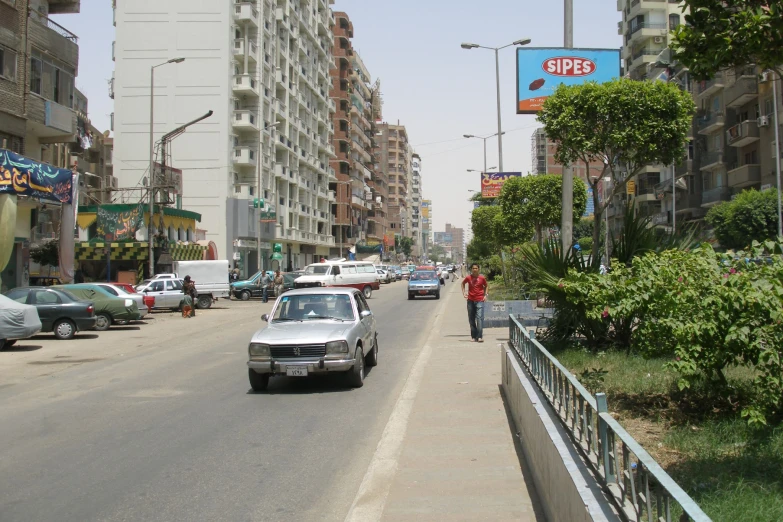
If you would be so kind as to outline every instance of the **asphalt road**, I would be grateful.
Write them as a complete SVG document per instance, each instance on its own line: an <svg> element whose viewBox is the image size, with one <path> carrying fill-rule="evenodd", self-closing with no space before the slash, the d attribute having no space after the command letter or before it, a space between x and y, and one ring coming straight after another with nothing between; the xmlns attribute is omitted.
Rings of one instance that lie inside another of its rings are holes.
<svg viewBox="0 0 783 522"><path fill-rule="evenodd" d="M252 394L247 381L246 349L251 333L261 326L259 316L271 307L258 302L226 302L187 321L172 314L157 314L145 324L72 341L55 341L43 336L0 353L0 511L1 521L145 521L344 520L389 416L441 302L430 299L407 301L405 282L396 282L375 293L370 302L379 324L379 365L370 371L362 389L346 389L336 375L313 379L273 378L267 394Z"/></svg>

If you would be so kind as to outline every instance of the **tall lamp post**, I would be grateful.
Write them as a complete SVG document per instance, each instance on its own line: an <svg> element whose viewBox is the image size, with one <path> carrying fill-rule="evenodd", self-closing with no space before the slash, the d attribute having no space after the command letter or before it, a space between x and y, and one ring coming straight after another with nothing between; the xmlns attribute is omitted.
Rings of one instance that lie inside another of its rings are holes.
<svg viewBox="0 0 783 522"><path fill-rule="evenodd" d="M151 67L150 72L150 129L149 133L150 147L149 176L149 183L150 187L149 194L150 199L149 204L149 218L147 230L148 240L149 270L149 277L154 276L154 259L152 229L152 221L154 213L155 189L154 150L154 72L155 68L172 63L181 63L186 59L181 57L179 58L174 58L160 64Z"/></svg>
<svg viewBox="0 0 783 522"><path fill-rule="evenodd" d="M500 134L496 133L486 137L482 137L470 134L464 134L463 137L467 139L474 138L479 139L483 141L484 159L484 172L487 172L487 159L486 144L487 140L493 137L497 136L501 136L506 132L501 132ZM502 171L502 161L499 161L499 165L501 166L501 173Z"/></svg>
<svg viewBox="0 0 783 522"><path fill-rule="evenodd" d="M495 48L482 46L474 43L462 43L461 47L468 50L478 48L493 50L495 53L496 77L497 112L498 132L497 130L498 140L498 160L500 172L503 172L502 136L501 109L500 85L499 70L499 50L512 46L522 46L527 45L531 42L531 38L525 38L513 42L504 46Z"/></svg>

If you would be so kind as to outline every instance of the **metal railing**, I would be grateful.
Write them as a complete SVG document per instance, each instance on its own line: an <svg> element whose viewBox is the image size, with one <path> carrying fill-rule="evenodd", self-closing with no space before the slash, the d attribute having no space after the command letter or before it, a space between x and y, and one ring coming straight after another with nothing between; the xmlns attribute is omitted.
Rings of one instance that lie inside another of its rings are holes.
<svg viewBox="0 0 783 522"><path fill-rule="evenodd" d="M519 360L531 374L580 451L624 519L631 521L653 521L670 522L678 515L678 506L683 515L678 520L691 520L695 522L710 522L709 518L687 494L609 413L605 394L600 393L593 397L565 367L540 344L516 318L509 316L509 342Z"/></svg>
<svg viewBox="0 0 783 522"><path fill-rule="evenodd" d="M32 10L30 12L30 17L36 21L46 26L61 36L73 42L78 44L78 37L70 31L42 14Z"/></svg>

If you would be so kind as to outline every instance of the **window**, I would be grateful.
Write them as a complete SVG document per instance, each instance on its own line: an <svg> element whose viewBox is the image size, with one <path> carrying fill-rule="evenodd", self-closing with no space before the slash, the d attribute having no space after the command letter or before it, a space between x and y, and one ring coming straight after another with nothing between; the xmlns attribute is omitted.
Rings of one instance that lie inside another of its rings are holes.
<svg viewBox="0 0 783 522"><path fill-rule="evenodd" d="M754 150L744 154L745 165L753 165L758 164L758 155L756 150Z"/></svg>
<svg viewBox="0 0 783 522"><path fill-rule="evenodd" d="M346 274L356 274L357 272L356 266L354 265L347 265L343 267Z"/></svg>
<svg viewBox="0 0 783 522"><path fill-rule="evenodd" d="M34 49L30 61L30 91L47 99L68 107L73 107L74 87L74 69L65 64Z"/></svg>
<svg viewBox="0 0 783 522"><path fill-rule="evenodd" d="M369 311L370 309L362 293L357 293L356 296L356 302L358 310L360 314L364 311Z"/></svg>
<svg viewBox="0 0 783 522"><path fill-rule="evenodd" d="M105 286L102 286L103 289L116 296L119 296L119 292L113 287L109 285Z"/></svg>
<svg viewBox="0 0 783 522"><path fill-rule="evenodd" d="M34 292L34 298L35 304L42 305L61 304L62 302L59 296L55 292L44 290L38 290Z"/></svg>
<svg viewBox="0 0 783 522"><path fill-rule="evenodd" d="M165 283L166 289L167 291L171 291L176 290L176 287L173 280L167 280Z"/></svg>
<svg viewBox="0 0 783 522"><path fill-rule="evenodd" d="M669 31L673 30L680 25L680 15L678 14L670 14L669 17Z"/></svg>
<svg viewBox="0 0 783 522"><path fill-rule="evenodd" d="M25 304L27 302L27 298L30 290L24 289L13 289L5 294L5 296L14 301Z"/></svg>
<svg viewBox="0 0 783 522"><path fill-rule="evenodd" d="M16 82L17 55L16 52L4 47L0 46L0 77Z"/></svg>
<svg viewBox="0 0 783 522"><path fill-rule="evenodd" d="M150 286L151 291L157 292L161 292L164 288L163 283L162 281L155 281L157 282L153 282Z"/></svg>

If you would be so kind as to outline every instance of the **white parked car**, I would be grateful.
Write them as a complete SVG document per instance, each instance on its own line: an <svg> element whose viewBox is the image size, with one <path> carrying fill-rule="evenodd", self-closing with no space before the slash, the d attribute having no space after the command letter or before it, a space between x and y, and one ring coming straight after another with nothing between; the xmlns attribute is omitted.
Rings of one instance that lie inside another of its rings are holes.
<svg viewBox="0 0 783 522"><path fill-rule="evenodd" d="M113 285L109 283L92 283L103 288L113 295L124 298L129 298L136 302L137 305L142 318L150 312L150 310L144 301L144 297L143 294L126 292L126 290L121 287Z"/></svg>
<svg viewBox="0 0 783 522"><path fill-rule="evenodd" d="M154 309L165 309L178 310L184 297L182 281L174 279L160 279L156 280L145 280L135 288L141 294L155 297Z"/></svg>
<svg viewBox="0 0 783 522"><path fill-rule="evenodd" d="M378 281L381 283L391 283L392 281L392 277L389 271L381 268L376 268L376 272L378 275Z"/></svg>

